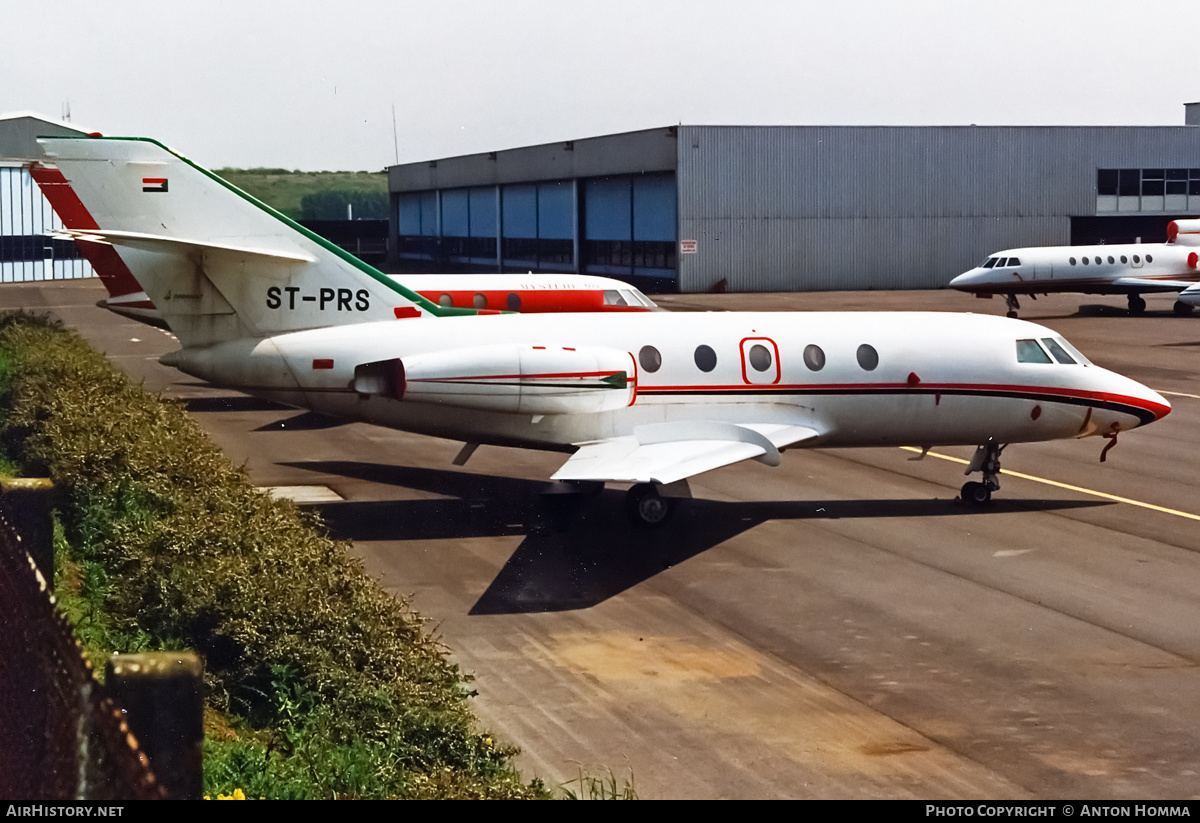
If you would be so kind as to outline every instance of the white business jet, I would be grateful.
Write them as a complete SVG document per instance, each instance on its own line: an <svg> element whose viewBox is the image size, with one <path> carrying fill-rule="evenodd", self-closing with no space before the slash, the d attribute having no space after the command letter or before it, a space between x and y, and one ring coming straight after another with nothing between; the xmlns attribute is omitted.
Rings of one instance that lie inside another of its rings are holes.
<svg viewBox="0 0 1200 823"><path fill-rule="evenodd" d="M41 139L48 161L58 166L100 227L74 235L116 248L183 346L162 361L215 384L323 413L464 442L460 463L481 443L562 451L570 455L552 478L584 486L610 481L634 484L626 496L630 516L643 526L663 523L690 476L750 458L775 466L787 447L975 445L975 457L967 472L983 476L963 486L963 499L983 504L999 486L1000 454L1007 444L1098 435L1114 443L1118 434L1167 415L1169 403L1143 385L1092 364L1052 330L1024 321L966 314L911 313L743 313L495 314L439 306L274 212L156 141L142 138Z"/></svg>
<svg viewBox="0 0 1200 823"><path fill-rule="evenodd" d="M610 278L577 274L432 274L388 275L427 298L442 305L490 311L550 312L614 312L654 310L658 307L635 286ZM109 296L98 304L120 315L156 326L163 326L162 316L111 245L78 240L80 250L99 277ZM34 162L29 171L67 230L81 231L96 229L98 225L57 168Z"/></svg>
<svg viewBox="0 0 1200 823"><path fill-rule="evenodd" d="M998 294L1006 299L1009 317L1016 317L1019 309L1018 296L1057 293L1126 294L1130 314L1141 314L1145 309L1144 293L1181 292L1200 282L1200 220L1176 220L1168 224L1167 243L1080 246L1036 247L1004 250L991 255L977 267L954 278L948 286L986 299ZM1173 306L1177 315L1188 315L1196 304L1181 299Z"/></svg>

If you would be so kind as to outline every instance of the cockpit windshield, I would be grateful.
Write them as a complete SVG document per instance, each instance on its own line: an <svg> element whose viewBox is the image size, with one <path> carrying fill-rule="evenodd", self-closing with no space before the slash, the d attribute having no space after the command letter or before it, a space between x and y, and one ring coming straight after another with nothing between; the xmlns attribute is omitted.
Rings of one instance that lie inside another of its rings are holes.
<svg viewBox="0 0 1200 823"><path fill-rule="evenodd" d="M989 257L982 263L980 267L985 269L994 267L999 259L995 257Z"/></svg>
<svg viewBox="0 0 1200 823"><path fill-rule="evenodd" d="M1024 363L1075 365L1077 364L1090 365L1090 361L1075 349L1064 339L1060 337L1046 337L1039 340L1033 339L1016 340L1017 362Z"/></svg>

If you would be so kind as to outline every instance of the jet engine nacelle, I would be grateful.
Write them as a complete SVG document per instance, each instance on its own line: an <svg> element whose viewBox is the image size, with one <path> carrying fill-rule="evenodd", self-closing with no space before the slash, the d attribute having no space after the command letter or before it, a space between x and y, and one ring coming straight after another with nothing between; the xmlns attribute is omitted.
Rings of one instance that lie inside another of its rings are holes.
<svg viewBox="0 0 1200 823"><path fill-rule="evenodd" d="M1200 246L1200 219L1182 219L1171 221L1167 226L1167 239L1169 243L1174 243L1179 245Z"/></svg>
<svg viewBox="0 0 1200 823"><path fill-rule="evenodd" d="M457 407L526 414L554 414L599 412L617 409L632 404L636 392L634 362L628 352L598 347L545 347L527 346L467 347L357 365L353 385L358 394L383 396L406 402L431 403Z"/></svg>

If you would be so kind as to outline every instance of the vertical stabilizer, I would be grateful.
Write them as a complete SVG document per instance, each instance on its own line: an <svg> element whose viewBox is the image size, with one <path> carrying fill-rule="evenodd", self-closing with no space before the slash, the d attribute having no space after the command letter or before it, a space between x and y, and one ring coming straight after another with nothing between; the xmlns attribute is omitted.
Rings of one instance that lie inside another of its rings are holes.
<svg viewBox="0 0 1200 823"><path fill-rule="evenodd" d="M142 138L44 138L40 140L47 160L58 168L94 222L96 228L72 233L83 240L111 244L184 346L201 346L242 337L257 337L312 328L464 312L443 309L393 281L385 275L155 141Z"/></svg>

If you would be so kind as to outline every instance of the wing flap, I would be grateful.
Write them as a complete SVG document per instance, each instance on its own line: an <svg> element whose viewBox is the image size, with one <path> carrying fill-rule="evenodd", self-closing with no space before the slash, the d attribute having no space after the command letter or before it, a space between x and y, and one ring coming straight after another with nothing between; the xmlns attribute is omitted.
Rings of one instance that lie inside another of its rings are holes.
<svg viewBox="0 0 1200 823"><path fill-rule="evenodd" d="M778 465L779 449L817 436L818 432L810 427L781 424L735 424L710 421L682 421L637 427L633 434L585 444L552 476L557 480L576 480L671 483L707 471L747 459L754 458L771 465Z"/></svg>
<svg viewBox="0 0 1200 823"><path fill-rule="evenodd" d="M1129 276L1118 278L1113 281L1113 285L1122 288L1138 289L1144 291L1181 291L1191 286L1196 285L1196 281L1158 279Z"/></svg>

